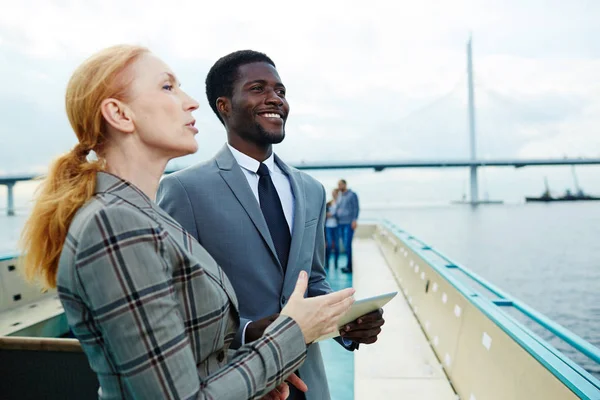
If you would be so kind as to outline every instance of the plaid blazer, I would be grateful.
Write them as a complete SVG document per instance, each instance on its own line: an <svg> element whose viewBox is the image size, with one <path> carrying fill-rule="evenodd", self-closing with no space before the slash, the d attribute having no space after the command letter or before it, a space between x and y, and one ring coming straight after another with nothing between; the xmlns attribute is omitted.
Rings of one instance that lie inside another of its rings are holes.
<svg viewBox="0 0 600 400"><path fill-rule="evenodd" d="M77 213L70 226L60 259L57 280L58 292L72 331L81 344L100 383L99 399L247 399L260 397L272 389L301 365L306 356L306 348L300 328L291 318L282 316L269 326L262 338L233 351L227 351L239 327L238 304L231 283L210 255L174 220L137 188L116 176L101 172L97 174L96 194Z"/></svg>

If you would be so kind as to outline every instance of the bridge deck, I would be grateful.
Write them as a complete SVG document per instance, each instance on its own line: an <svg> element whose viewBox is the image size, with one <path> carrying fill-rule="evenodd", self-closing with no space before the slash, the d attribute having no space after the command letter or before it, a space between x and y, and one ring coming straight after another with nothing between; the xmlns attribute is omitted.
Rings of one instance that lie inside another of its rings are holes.
<svg viewBox="0 0 600 400"><path fill-rule="evenodd" d="M380 399L427 400L455 400L456 396L425 335L401 292L384 308L386 321L377 343L373 345L362 346L355 354L355 371L354 392L356 400ZM353 243L354 259L354 270L353 285L357 291L355 295L357 299L392 291L399 291L398 285L375 241L370 239L356 238Z"/></svg>

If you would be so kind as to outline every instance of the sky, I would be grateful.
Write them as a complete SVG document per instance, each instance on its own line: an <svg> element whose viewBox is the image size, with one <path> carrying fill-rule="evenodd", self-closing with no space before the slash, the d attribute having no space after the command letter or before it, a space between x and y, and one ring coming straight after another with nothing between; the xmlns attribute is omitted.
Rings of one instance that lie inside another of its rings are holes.
<svg viewBox="0 0 600 400"><path fill-rule="evenodd" d="M286 88L291 110L287 123L285 141L274 149L289 164L314 161L351 161L468 158L469 152L467 101L466 44L472 34L475 83L477 154L479 158L600 157L600 1L527 0L381 1L288 1L275 4L231 0L227 2L125 0L52 1L0 0L0 72L4 79L0 96L0 175L23 172L44 172L51 160L77 143L64 112L64 91L71 73L86 57L105 47L120 43L140 44L148 47L174 70L186 91L201 103L196 113L199 149L196 154L171 161L170 167L182 167L211 158L225 142L224 129L206 102L203 82L211 65L220 57L241 48L263 51L273 59ZM468 187L467 169L400 169L381 172L365 171L310 172L329 189L343 176L367 204L446 202L461 197ZM519 203L525 195L541 195L545 176L556 193L573 187L572 170L567 167L489 168L479 170L481 195ZM587 191L600 195L600 167L577 167L578 182ZM21 183L16 186L17 204L29 201L34 184ZM0 208L5 204L5 188L0 187Z"/></svg>

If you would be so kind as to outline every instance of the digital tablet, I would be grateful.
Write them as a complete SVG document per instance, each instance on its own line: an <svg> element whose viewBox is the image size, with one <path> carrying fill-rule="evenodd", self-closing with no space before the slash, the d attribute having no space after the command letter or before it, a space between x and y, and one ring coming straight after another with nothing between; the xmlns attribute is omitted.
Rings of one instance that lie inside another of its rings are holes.
<svg viewBox="0 0 600 400"><path fill-rule="evenodd" d="M317 342L339 336L339 330L343 326L348 323L353 321L362 316L381 308L397 295L397 291L355 301L348 312L345 313L340 319L338 325L339 329L331 333L318 338L315 342Z"/></svg>

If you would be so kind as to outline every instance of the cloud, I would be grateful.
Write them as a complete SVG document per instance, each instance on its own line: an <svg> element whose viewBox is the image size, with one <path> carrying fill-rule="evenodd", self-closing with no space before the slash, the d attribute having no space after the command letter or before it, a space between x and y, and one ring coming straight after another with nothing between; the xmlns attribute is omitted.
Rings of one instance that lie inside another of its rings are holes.
<svg viewBox="0 0 600 400"><path fill-rule="evenodd" d="M474 0L440 1L318 1L288 2L275 6L261 7L239 0L222 4L192 1L92 0L84 2L25 0L4 4L0 19L0 70L6 78L0 100L4 117L0 122L0 170L11 172L39 168L75 143L64 113L64 90L70 74L83 59L104 46L125 42L146 45L167 61L183 83L184 89L201 102L197 117L199 152L171 162L179 167L211 157L225 142L224 130L205 100L204 79L213 61L231 51L248 47L268 53L275 61L286 86L291 107L286 139L275 151L289 162L307 161L426 158L463 158L469 155L465 47L469 32L473 33L477 112L477 153L482 157L525 157L600 156L600 51L598 19L600 2L526 1L483 2ZM462 192L467 171L407 171L378 175L400 182L412 196L435 196L440 190L426 191L419 182L437 183L454 198ZM513 197L527 189L525 174L503 169L489 185L511 191ZM368 185L378 179L363 179L361 173L355 177L359 185ZM559 183L567 184L571 178L566 174ZM524 184L505 183L523 179Z"/></svg>

